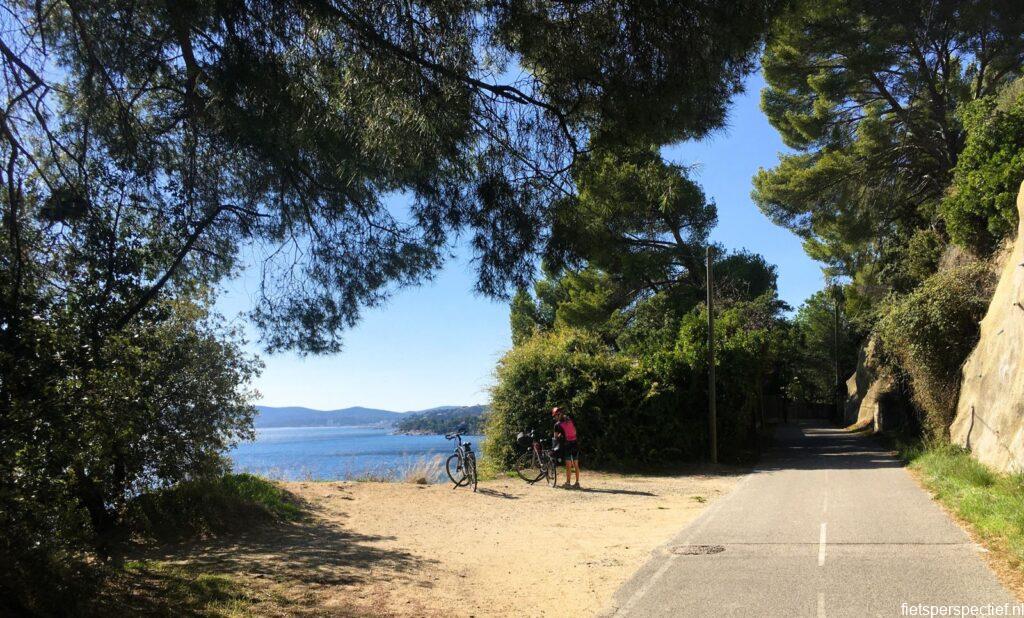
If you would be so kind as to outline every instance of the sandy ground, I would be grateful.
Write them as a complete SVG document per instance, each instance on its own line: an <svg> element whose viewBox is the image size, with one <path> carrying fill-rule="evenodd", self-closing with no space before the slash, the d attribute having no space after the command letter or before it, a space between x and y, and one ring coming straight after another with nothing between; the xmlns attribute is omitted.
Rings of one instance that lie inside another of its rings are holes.
<svg viewBox="0 0 1024 618"><path fill-rule="evenodd" d="M616 589L662 544L737 482L738 476L727 474L694 474L683 476L630 476L590 473L583 477L584 490L553 489L541 484L530 486L515 477L481 483L478 493L446 486L397 483L317 482L287 483L283 485L308 503L313 515L305 521L255 533L232 541L196 545L159 557L208 571L232 573L267 595L257 611L261 614L369 615L544 616L593 615L607 603Z"/></svg>

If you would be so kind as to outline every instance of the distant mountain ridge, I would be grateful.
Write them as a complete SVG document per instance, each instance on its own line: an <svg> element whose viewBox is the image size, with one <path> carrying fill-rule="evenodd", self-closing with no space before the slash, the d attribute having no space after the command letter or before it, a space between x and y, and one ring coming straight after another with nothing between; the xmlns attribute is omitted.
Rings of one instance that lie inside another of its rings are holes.
<svg viewBox="0 0 1024 618"><path fill-rule="evenodd" d="M255 428L335 426L359 426L392 425L404 418L424 414L434 416L443 416L447 414L457 413L467 415L478 415L485 410L487 406L442 406L419 411L399 412L357 406L334 410L319 410L296 406L285 407L263 406L256 406L257 412L254 422Z"/></svg>

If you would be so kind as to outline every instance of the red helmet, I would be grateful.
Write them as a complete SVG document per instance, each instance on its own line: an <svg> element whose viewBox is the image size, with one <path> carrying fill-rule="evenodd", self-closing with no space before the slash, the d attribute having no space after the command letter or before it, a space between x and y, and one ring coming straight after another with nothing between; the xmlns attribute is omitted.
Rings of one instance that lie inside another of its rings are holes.
<svg viewBox="0 0 1024 618"><path fill-rule="evenodd" d="M561 413L561 409L556 406L552 408L551 413L552 416L556 416L560 414Z"/></svg>

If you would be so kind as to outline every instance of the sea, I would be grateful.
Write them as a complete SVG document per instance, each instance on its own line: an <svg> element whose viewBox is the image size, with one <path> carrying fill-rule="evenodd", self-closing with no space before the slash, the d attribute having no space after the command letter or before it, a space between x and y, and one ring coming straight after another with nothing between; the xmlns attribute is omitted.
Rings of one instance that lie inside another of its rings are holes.
<svg viewBox="0 0 1024 618"><path fill-rule="evenodd" d="M276 427L256 429L255 440L239 444L228 453L236 472L249 472L277 480L291 481L314 480L348 480L362 478L399 479L412 467L438 461L434 476L439 480L444 475L443 460L454 452L455 443L440 435L414 435L394 434L392 427ZM463 440L471 442L479 461L483 436L463 436Z"/></svg>

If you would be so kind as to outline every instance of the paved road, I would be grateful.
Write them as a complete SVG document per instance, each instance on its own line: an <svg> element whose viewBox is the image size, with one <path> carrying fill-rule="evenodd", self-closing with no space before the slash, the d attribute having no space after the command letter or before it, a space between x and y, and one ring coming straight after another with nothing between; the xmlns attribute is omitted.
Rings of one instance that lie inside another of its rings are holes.
<svg viewBox="0 0 1024 618"><path fill-rule="evenodd" d="M775 446L760 466L664 547L618 592L607 614L630 616L899 616L902 603L934 605L979 605L1016 603L1008 591L1002 588L982 559L981 550L950 520L889 453L873 440L808 423L780 427ZM725 550L709 555L676 554L680 547L721 546Z"/></svg>

